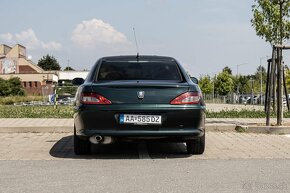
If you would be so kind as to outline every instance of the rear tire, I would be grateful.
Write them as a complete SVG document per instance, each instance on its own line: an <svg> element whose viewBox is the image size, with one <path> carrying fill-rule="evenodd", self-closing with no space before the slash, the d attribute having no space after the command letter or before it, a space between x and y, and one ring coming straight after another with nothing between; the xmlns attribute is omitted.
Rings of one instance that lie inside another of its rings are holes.
<svg viewBox="0 0 290 193"><path fill-rule="evenodd" d="M91 152L91 144L89 140L81 140L74 132L74 151L76 155L81 155L90 154Z"/></svg>
<svg viewBox="0 0 290 193"><path fill-rule="evenodd" d="M196 139L190 140L186 142L187 153L189 154L198 155L203 154L205 149L205 134L201 137Z"/></svg>

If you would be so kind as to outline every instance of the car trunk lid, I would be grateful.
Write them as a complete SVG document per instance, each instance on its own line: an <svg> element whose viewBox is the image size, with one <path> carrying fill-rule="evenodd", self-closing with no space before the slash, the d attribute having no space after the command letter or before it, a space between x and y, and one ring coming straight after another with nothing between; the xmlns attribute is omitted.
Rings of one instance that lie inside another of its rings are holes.
<svg viewBox="0 0 290 193"><path fill-rule="evenodd" d="M91 86L92 93L97 93L105 97L109 100L114 104L121 104L125 103L130 104L168 104L173 99L179 95L188 91L189 91L189 85L185 82L181 83L160 81L109 81L111 82L106 82L95 84L94 82Z"/></svg>

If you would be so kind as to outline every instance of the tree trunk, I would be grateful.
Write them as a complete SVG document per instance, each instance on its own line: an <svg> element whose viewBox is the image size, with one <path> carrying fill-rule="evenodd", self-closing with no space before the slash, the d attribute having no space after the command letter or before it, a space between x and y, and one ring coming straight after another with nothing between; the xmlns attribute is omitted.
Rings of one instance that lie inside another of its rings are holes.
<svg viewBox="0 0 290 193"><path fill-rule="evenodd" d="M267 80L268 88L267 96L266 105L266 125L269 126L270 124L271 105L271 100L273 92L272 90L274 85L275 68L276 62L276 49L277 48L273 47L272 56L271 65L269 65L270 68L268 70L269 76Z"/></svg>
<svg viewBox="0 0 290 193"><path fill-rule="evenodd" d="M278 49L277 50L277 56L278 60L277 65L277 125L280 126L282 125L283 115L283 98L282 93L283 95L282 78L282 49L280 48Z"/></svg>

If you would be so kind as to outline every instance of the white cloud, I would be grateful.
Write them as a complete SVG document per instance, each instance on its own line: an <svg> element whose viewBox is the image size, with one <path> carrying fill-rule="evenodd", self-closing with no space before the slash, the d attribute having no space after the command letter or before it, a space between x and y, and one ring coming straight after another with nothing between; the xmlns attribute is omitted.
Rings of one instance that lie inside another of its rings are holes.
<svg viewBox="0 0 290 193"><path fill-rule="evenodd" d="M62 49L62 45L59 43L54 41L46 42L39 40L34 32L31 28L28 29L19 33L17 33L13 35L10 33L0 34L0 39L7 42L7 43L11 43L18 44L18 43L22 44L26 47L30 49L39 49L56 50L60 50Z"/></svg>
<svg viewBox="0 0 290 193"><path fill-rule="evenodd" d="M73 31L71 36L71 40L76 44L83 47L92 47L118 45L127 45L131 44L128 40L126 36L122 33L118 31L111 25L100 20L94 18L94 19L82 21L81 23L77 25Z"/></svg>
<svg viewBox="0 0 290 193"><path fill-rule="evenodd" d="M5 41L11 41L13 37L14 36L10 33L6 33L4 34L0 34L0 39L4 40Z"/></svg>

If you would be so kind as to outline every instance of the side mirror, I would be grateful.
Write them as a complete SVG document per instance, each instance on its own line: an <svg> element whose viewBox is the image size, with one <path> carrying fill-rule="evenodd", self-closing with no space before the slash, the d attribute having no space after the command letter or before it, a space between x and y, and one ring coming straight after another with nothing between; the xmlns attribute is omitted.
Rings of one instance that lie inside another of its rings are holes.
<svg viewBox="0 0 290 193"><path fill-rule="evenodd" d="M199 82L197 78L193 77L190 77L192 82L196 84L198 84L198 82Z"/></svg>
<svg viewBox="0 0 290 193"><path fill-rule="evenodd" d="M72 80L72 84L75 85L80 85L84 83L84 79L82 78L75 78Z"/></svg>

